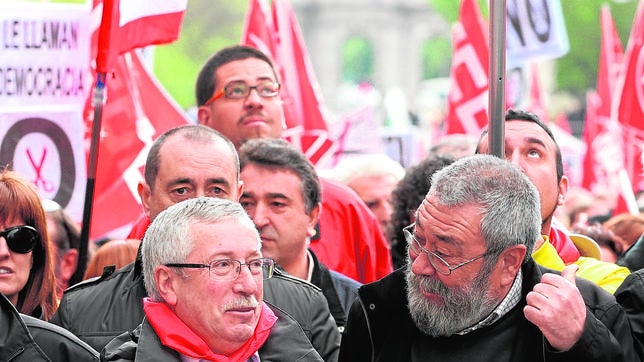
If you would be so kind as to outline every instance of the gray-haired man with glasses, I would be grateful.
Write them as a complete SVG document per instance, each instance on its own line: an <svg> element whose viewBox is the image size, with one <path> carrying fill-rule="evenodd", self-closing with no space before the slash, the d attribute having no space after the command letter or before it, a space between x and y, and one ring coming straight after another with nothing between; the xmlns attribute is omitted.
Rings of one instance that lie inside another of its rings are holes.
<svg viewBox="0 0 644 362"><path fill-rule="evenodd" d="M295 320L280 310L263 301L263 280L272 277L274 261L261 256L261 241L253 223L239 204L225 199L201 197L187 200L168 207L155 218L145 235L141 249L145 286L149 296L144 299L145 319L134 332L127 332L111 341L102 352L102 360L216 361L220 360L243 361L322 361Z"/></svg>
<svg viewBox="0 0 644 362"><path fill-rule="evenodd" d="M530 256L535 243L540 237L541 225L539 195L534 185L518 168L506 161L490 155L476 155L461 159L433 174L430 191L416 212L415 223L403 229L408 245L407 268L401 268L379 281L361 287L350 312L341 343L340 361L547 361L636 361L628 323L625 314L612 296L593 283L575 276L577 265L567 266L561 273L538 266Z"/></svg>

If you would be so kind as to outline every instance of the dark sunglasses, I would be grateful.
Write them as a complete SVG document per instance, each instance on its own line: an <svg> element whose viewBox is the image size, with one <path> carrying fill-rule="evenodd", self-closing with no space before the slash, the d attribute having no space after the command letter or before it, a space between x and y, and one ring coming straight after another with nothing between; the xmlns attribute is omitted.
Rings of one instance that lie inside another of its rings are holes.
<svg viewBox="0 0 644 362"><path fill-rule="evenodd" d="M8 228L0 232L0 237L4 237L10 250L16 253L25 254L33 250L37 242L40 242L40 235L37 230L33 227L25 225L21 225Z"/></svg>

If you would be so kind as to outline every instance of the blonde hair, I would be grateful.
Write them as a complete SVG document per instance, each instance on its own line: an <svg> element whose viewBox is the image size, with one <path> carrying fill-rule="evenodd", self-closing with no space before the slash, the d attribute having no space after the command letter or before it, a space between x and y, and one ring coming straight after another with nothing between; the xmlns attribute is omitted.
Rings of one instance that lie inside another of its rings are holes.
<svg viewBox="0 0 644 362"><path fill-rule="evenodd" d="M84 280L102 275L104 267L113 265L117 269L118 269L135 261L138 250L141 241L137 239L127 239L112 240L99 247L89 262L83 277Z"/></svg>

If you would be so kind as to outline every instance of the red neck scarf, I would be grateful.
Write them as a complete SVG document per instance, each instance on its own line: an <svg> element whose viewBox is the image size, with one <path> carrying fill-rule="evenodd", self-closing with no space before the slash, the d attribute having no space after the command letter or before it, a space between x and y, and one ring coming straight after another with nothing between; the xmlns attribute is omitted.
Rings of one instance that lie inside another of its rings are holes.
<svg viewBox="0 0 644 362"><path fill-rule="evenodd" d="M203 340L184 323L169 308L165 303L151 301L150 298L144 298L143 302L145 314L151 325L159 337L162 344L184 355L204 360L220 362L227 362L246 361L263 345L268 338L270 330L277 320L277 317L264 302L261 302L262 308L259 321L254 333L249 340L236 351L229 356L215 354Z"/></svg>
<svg viewBox="0 0 644 362"><path fill-rule="evenodd" d="M557 223L553 222L551 226L549 237L549 241L556 249L559 255L566 265L574 262L578 260L580 256L580 254L573 242L569 237L566 232L564 228Z"/></svg>

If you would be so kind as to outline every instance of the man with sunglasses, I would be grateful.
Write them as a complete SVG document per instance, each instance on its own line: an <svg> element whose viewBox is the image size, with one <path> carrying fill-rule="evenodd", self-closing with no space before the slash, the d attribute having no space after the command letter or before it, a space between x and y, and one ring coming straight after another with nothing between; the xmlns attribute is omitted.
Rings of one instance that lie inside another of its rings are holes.
<svg viewBox="0 0 644 362"><path fill-rule="evenodd" d="M263 280L271 278L274 266L274 260L262 257L259 235L252 222L239 204L226 199L200 197L185 200L167 208L156 217L146 232L141 249L145 286L149 296L143 300L145 315L142 324L132 333L126 332L109 343L102 353L102 361L119 360L192 361L200 360L215 361L281 361L286 360L309 361L322 361L295 320L280 310L263 301Z"/></svg>
<svg viewBox="0 0 644 362"><path fill-rule="evenodd" d="M405 228L404 233L409 246L407 268L398 270L377 282L361 287L351 309L341 344L340 361L548 361L635 361L632 338L625 314L612 296L591 282L575 277L576 265L567 266L561 273L538 266L531 257L532 248L540 237L541 224L539 196L535 186L519 169L506 161L490 155L475 155L459 160L433 174L430 190L416 212L415 224Z"/></svg>
<svg viewBox="0 0 644 362"><path fill-rule="evenodd" d="M281 138L285 125L284 112L277 73L270 59L261 51L245 46L232 46L216 52L203 66L196 81L196 94L199 123L218 130L238 148L247 140L258 138ZM362 283L373 281L388 274L392 269L389 247L377 220L355 192L340 183L322 178L322 200L324 211L321 216L317 233L311 240L310 247L322 262L330 268Z"/></svg>

